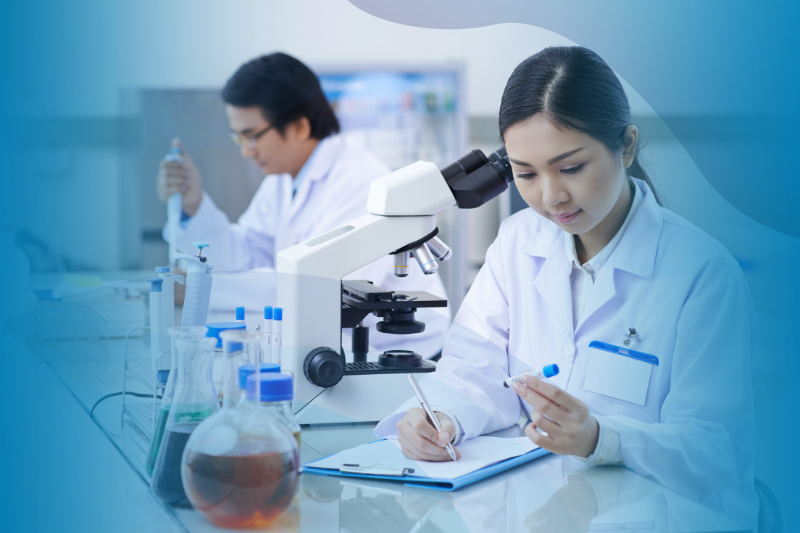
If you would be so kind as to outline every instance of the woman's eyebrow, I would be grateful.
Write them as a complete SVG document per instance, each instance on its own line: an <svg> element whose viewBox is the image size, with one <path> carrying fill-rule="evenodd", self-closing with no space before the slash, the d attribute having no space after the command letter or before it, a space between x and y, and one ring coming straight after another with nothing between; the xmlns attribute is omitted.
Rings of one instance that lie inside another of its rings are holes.
<svg viewBox="0 0 800 533"><path fill-rule="evenodd" d="M576 153L585 148L586 147L582 147L563 153L547 161L547 165L552 165L557 162L562 160ZM533 168L533 166L529 163L518 161L509 157L509 161L517 165L521 166L525 166Z"/></svg>
<svg viewBox="0 0 800 533"><path fill-rule="evenodd" d="M586 147L581 147L561 154L547 161L548 165L552 165L557 162L562 160L578 152L584 148Z"/></svg>

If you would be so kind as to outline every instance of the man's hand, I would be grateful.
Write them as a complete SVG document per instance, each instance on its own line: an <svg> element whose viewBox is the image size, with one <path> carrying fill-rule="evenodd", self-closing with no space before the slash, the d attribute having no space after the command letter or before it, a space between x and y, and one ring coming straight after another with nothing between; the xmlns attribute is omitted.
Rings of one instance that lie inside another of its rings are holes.
<svg viewBox="0 0 800 533"><path fill-rule="evenodd" d="M452 438L455 431L455 425L448 416L438 412L434 412L439 421L442 431L438 433L422 408L411 408L397 424L399 432L398 438L404 455L412 460L435 461L448 461L452 460L448 454L445 446ZM455 448L456 456L460 458L460 453Z"/></svg>
<svg viewBox="0 0 800 533"><path fill-rule="evenodd" d="M180 149L184 163L161 160L157 180L157 193L160 200L165 204L171 195L179 192L183 193L182 208L187 215L192 216L197 212L202 199L203 190L202 185L202 179L191 158L186 152L180 140L176 138L172 142L172 146Z"/></svg>

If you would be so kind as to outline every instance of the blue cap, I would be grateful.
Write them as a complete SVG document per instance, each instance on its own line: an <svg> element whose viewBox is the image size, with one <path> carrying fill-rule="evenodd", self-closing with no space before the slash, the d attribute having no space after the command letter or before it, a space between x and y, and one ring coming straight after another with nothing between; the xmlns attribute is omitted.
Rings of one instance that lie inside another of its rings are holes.
<svg viewBox="0 0 800 533"><path fill-rule="evenodd" d="M168 266L165 266L161 267L156 267L155 270L156 273L166 273L170 272L170 267Z"/></svg>
<svg viewBox="0 0 800 533"><path fill-rule="evenodd" d="M290 375L278 373L266 373L259 375L261 383L261 402L267 402L284 401L293 399L293 381ZM255 396L256 382L254 374L247 378L246 394L248 399L252 400Z"/></svg>
<svg viewBox="0 0 800 533"><path fill-rule="evenodd" d="M240 389L245 389L247 378L255 372L255 365L251 364L248 364L239 366L239 385ZM280 365L273 363L260 363L260 371L262 374L267 373L280 373Z"/></svg>
<svg viewBox="0 0 800 533"><path fill-rule="evenodd" d="M209 247L209 244L206 243L201 241L194 241L192 244L192 245L197 247L201 250L205 247Z"/></svg>
<svg viewBox="0 0 800 533"><path fill-rule="evenodd" d="M273 318L273 310L272 306L266 306L264 309L264 318L270 320L274 319Z"/></svg>
<svg viewBox="0 0 800 533"><path fill-rule="evenodd" d="M282 321L283 308L277 308L277 306L274 310L274 320L281 321Z"/></svg>
<svg viewBox="0 0 800 533"><path fill-rule="evenodd" d="M245 323L237 322L218 322L216 323L210 323L206 324L208 331L205 337L213 337L217 338L217 342L216 347L221 349L222 343L221 344L220 332L233 329L246 329Z"/></svg>
<svg viewBox="0 0 800 533"><path fill-rule="evenodd" d="M158 384L165 384L168 380L170 370L168 369L164 370L158 370L157 373L157 380Z"/></svg>
<svg viewBox="0 0 800 533"><path fill-rule="evenodd" d="M163 278L157 277L153 277L155 278L149 278L145 281L151 283L151 292L162 292L162 290Z"/></svg>
<svg viewBox="0 0 800 533"><path fill-rule="evenodd" d="M245 318L245 308L243 307L237 307L235 312L236 314L236 320L244 320Z"/></svg>
<svg viewBox="0 0 800 533"><path fill-rule="evenodd" d="M559 367L555 364L551 364L544 367L543 366L542 372L545 377L548 378L552 377L559 374Z"/></svg>

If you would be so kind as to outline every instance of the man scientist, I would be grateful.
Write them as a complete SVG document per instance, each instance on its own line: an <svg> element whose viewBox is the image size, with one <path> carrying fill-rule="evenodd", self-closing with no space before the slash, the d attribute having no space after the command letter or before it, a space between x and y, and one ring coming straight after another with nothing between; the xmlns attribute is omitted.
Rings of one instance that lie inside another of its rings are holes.
<svg viewBox="0 0 800 533"><path fill-rule="evenodd" d="M284 53L272 53L252 60L241 66L227 82L222 92L232 140L240 147L242 157L253 160L265 176L247 209L236 222L231 222L204 190L201 174L178 138L172 143L182 151L184 162L162 161L157 178L157 194L165 204L170 195L182 191L182 219L177 239L179 251L193 254L192 241L205 241L211 245L204 253L215 268L210 308L231 311L240 304L254 310L274 303L276 259L280 251L343 225L365 214L370 181L391 172L389 168L366 149L339 134L339 124L315 74L302 62ZM446 296L439 274L425 275L414 267L403 281L393 276L393 260L387 256L353 273L349 279L366 279L387 290L423 290L442 297ZM440 351L449 316L421 310L418 318L427 324L425 333L400 337L372 331L371 344L376 348L387 347L413 349L425 357L431 357Z"/></svg>

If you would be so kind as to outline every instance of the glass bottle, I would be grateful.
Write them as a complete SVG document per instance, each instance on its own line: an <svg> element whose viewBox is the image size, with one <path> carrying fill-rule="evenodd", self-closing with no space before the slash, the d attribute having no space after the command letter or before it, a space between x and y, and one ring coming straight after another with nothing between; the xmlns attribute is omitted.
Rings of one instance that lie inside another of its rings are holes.
<svg viewBox="0 0 800 533"><path fill-rule="evenodd" d="M289 432L295 437L299 449L301 445L301 429L292 412L293 386L293 380L290 375L278 373L261 373L259 377L260 381L261 407L281 421ZM256 399L256 377L252 374L247 380L247 398L250 402Z"/></svg>
<svg viewBox="0 0 800 533"><path fill-rule="evenodd" d="M166 503L179 504L185 502L185 494L182 483L180 465L185 446L192 432L207 418L218 411L218 404L214 395L209 377L209 367L216 339L205 337L175 339L178 358L175 392L151 480L151 489L156 496Z"/></svg>
<svg viewBox="0 0 800 533"><path fill-rule="evenodd" d="M255 364L244 364L239 367L238 371L239 387L242 395L239 400L239 402L243 402L248 401L246 393L247 387L247 380L255 371ZM266 373L280 373L280 366L274 363L260 363L259 370L262 375ZM263 335L260 341L263 343ZM263 344L262 345L262 351L263 349Z"/></svg>
<svg viewBox="0 0 800 533"><path fill-rule="evenodd" d="M146 467L148 475L152 475L160 447L163 439L163 435L169 413L170 406L173 400L176 386L176 379L178 364L177 350L175 344L175 339L190 338L202 338L206 336L208 328L201 326L178 326L167 329L171 339L171 356L170 369L160 405L159 411L149 452Z"/></svg>
<svg viewBox="0 0 800 533"><path fill-rule="evenodd" d="M223 378L224 398L222 409L202 423L189 439L183 458L181 471L186 494L193 507L214 524L230 528L252 528L264 526L282 513L291 503L297 491L299 482L299 450L293 437L278 420L253 402L238 401L237 396L240 392L238 378L239 361L259 355L259 334L233 330L221 333L225 371ZM260 376L260 366L254 366L254 376Z"/></svg>

